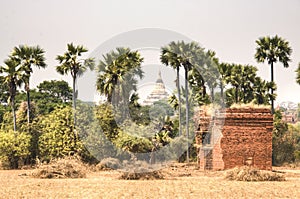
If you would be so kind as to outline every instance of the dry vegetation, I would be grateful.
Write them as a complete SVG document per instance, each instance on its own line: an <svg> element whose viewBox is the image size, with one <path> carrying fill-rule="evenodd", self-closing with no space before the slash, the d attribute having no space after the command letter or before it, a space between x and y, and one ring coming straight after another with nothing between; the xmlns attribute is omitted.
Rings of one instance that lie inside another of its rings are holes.
<svg viewBox="0 0 300 199"><path fill-rule="evenodd" d="M43 165L38 165L36 169L31 174L33 177L45 179L43 178L82 178L86 177L87 171L87 170L86 166L82 163L78 157L67 157L65 158L51 161L49 164Z"/></svg>
<svg viewBox="0 0 300 199"><path fill-rule="evenodd" d="M226 171L225 175L225 179L231 180L242 181L246 181L250 182L254 181L284 181L286 180L284 176L284 174L270 171L264 171L249 167L245 166L244 167L231 169L231 170Z"/></svg>
<svg viewBox="0 0 300 199"><path fill-rule="evenodd" d="M119 178L123 173L119 171L112 170L108 170L93 172L88 172L86 178L68 179L45 179L33 178L30 174L34 171L30 170L0 170L0 198L229 198L300 198L300 170L288 170L285 168L273 168L284 173L287 181L257 182L231 181L224 178L226 172L221 171L215 172L205 172L197 170L194 164L187 165L185 164L173 164L159 172L164 175L164 179L156 180L124 180Z"/></svg>

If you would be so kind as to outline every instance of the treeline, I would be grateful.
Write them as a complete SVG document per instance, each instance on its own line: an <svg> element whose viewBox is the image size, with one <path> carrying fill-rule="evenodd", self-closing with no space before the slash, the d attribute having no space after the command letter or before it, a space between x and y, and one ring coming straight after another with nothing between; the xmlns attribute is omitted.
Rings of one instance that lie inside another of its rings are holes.
<svg viewBox="0 0 300 199"><path fill-rule="evenodd" d="M194 107L213 103L223 107L228 107L235 103L274 104L276 86L272 77L271 82L261 79L257 74L258 69L254 66L221 62L213 51L205 49L195 42L186 43L182 41L169 43L161 48L161 63L174 68L177 72L176 85L178 90L167 100L159 101L150 106L143 106L138 103L139 96L136 92L138 82L144 75L141 65L144 60L138 51L134 51L128 48L118 48L102 56L98 63L94 58L82 59L82 54L87 52L86 48L80 45L68 44L66 53L56 56L58 64L56 68L57 72L63 75L72 75L72 89L65 81L44 81L35 89L30 89L30 77L33 71L33 67L43 68L47 67L44 55L45 51L38 46L31 46L22 45L14 48L12 52L0 68L0 85L1 95L0 118L1 122L0 137L0 159L2 163L11 168L18 168L20 164L34 164L36 160L46 161L67 155L79 154L84 160L91 163L96 162L106 157L116 157L124 160L134 158L153 162L173 159L189 161L189 158L196 158L193 149L193 129L191 124ZM268 61L273 75L273 65L277 62L282 62L283 66L288 67L291 51L288 41L276 36L272 38L264 37L258 39L255 59L259 62ZM76 81L87 69L94 70L97 74L96 84L98 92L106 97L106 102L99 105L93 105L77 100ZM273 138L274 146L286 136L285 131ZM179 72L181 68L185 71L184 80L180 80ZM185 81L184 87L180 87L180 81ZM296 160L296 152L291 160ZM294 152L299 150L296 145Z"/></svg>

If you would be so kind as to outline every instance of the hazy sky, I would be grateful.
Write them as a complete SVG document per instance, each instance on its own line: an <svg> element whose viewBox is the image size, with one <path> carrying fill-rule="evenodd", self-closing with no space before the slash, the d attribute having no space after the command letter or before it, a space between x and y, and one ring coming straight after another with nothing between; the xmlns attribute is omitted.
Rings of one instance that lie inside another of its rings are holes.
<svg viewBox="0 0 300 199"><path fill-rule="evenodd" d="M286 69L280 64L276 64L275 80L278 85L278 95L277 102L288 101L300 102L300 86L295 83L295 71L300 59L300 0L212 0L208 1L196 0L99 0L92 1L66 0L37 1L39 0L1 0L0 5L0 65L14 47L20 44L39 45L46 50L48 68L43 70L34 70L31 83L34 86L44 80L57 79L64 79L71 82L69 77L64 77L57 74L54 66L58 64L55 60L56 55L65 52L67 43L71 42L84 45L91 51L114 36L125 32L142 28L159 28L174 31L200 43L205 48L214 50L221 61L255 65L259 68L259 75L268 80L271 78L268 64L257 64L254 59L255 47L255 40L261 36L272 35L276 34L288 40L293 50L291 66Z"/></svg>

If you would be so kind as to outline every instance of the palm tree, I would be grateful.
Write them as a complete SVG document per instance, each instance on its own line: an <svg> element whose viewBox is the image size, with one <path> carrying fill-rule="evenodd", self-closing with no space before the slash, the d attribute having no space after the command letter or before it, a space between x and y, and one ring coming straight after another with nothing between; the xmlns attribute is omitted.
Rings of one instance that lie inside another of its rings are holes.
<svg viewBox="0 0 300 199"><path fill-rule="evenodd" d="M235 93L234 94L234 102L239 104L241 95L240 89L242 81L242 76L241 76L243 69L242 65L235 64L231 64L231 75L229 79L228 80L231 85L232 86Z"/></svg>
<svg viewBox="0 0 300 199"><path fill-rule="evenodd" d="M253 94L251 86L255 80L257 68L253 66L237 64L231 64L230 68L231 68L230 76L227 77L227 81L235 88L233 90L235 91L234 95L235 99L235 103L239 103L242 101L244 104L250 101L254 98L250 96Z"/></svg>
<svg viewBox="0 0 300 199"><path fill-rule="evenodd" d="M173 46L172 47L170 55L172 61L168 62L171 66L176 67L176 69L181 66L184 68L185 72L185 82L186 112L186 135L188 139L189 137L189 104L188 100L189 92L188 84L189 78L189 72L193 67L197 67L200 66L199 61L200 60L202 61L203 52L203 48L202 48L195 42L186 43L183 41L177 41L179 42L170 43L169 46ZM189 162L189 144L188 142L187 155L187 162ZM163 62L166 59L162 59Z"/></svg>
<svg viewBox="0 0 300 199"><path fill-rule="evenodd" d="M23 82L22 75L22 68L18 67L19 66L19 62L17 60L9 58L10 59L5 60L5 66L0 66L0 74L4 74L3 79L4 79L4 83L8 86L9 92L9 98L8 100L10 104L12 109L13 119L13 126L15 132L17 130L16 123L15 103L15 98L17 90L17 87L21 86L22 82Z"/></svg>
<svg viewBox="0 0 300 199"><path fill-rule="evenodd" d="M63 55L59 55L55 58L57 59L60 65L56 66L56 70L59 74L64 75L70 73L72 77L73 93L73 110L74 112L73 117L74 125L76 125L76 113L75 115L76 105L77 94L76 87L76 82L77 78L81 76L87 69L93 70L94 66L94 60L93 58L83 59L79 59L79 57L83 55L81 54L87 52L88 50L81 45L76 46L72 43L68 44L67 45L67 50Z"/></svg>
<svg viewBox="0 0 300 199"><path fill-rule="evenodd" d="M256 41L257 46L255 56L256 61L258 62L262 62L262 63L266 60L267 60L271 67L271 82L274 82L274 72L273 65L278 61L282 63L285 68L289 67L290 56L292 52L292 50L290 46L289 47L289 42L276 35L276 36L272 37L266 36L267 37L262 37L257 40ZM272 98L271 102L272 110L272 114L274 114L274 101ZM273 89L271 89L271 95L273 95Z"/></svg>
<svg viewBox="0 0 300 199"><path fill-rule="evenodd" d="M179 136L180 136L182 132L181 117L182 113L181 112L181 104L180 79L180 75L179 75L181 63L180 64L180 59L178 58L178 54L180 50L179 47L179 45L173 41L168 45L166 46L161 48L161 56L160 58L162 63L166 65L166 66L170 66L175 69L176 69L176 76L177 98L178 98L176 106L178 108L179 120ZM174 101L174 98L171 100Z"/></svg>
<svg viewBox="0 0 300 199"><path fill-rule="evenodd" d="M275 90L276 88L276 84L275 86L274 82L268 82L264 80L263 80L259 77L255 77L254 83L253 86L254 102L257 104L269 104L270 100L275 98L274 94L272 95L268 92L272 89Z"/></svg>
<svg viewBox="0 0 300 199"><path fill-rule="evenodd" d="M203 68L199 70L199 67L193 67L189 72L189 80L190 86L192 90L193 101L194 101L200 106L206 104L207 104L210 102L209 97L206 90L206 80L208 73L208 72L203 69L205 68Z"/></svg>
<svg viewBox="0 0 300 199"><path fill-rule="evenodd" d="M29 87L31 73L33 72L32 66L35 66L39 68L45 68L46 66L44 54L45 52L43 49L38 46L33 46L19 45L19 47L15 47L11 55L13 59L16 59L24 73L24 78L25 90L27 94L27 119L28 125L30 122L30 85Z"/></svg>
<svg viewBox="0 0 300 199"><path fill-rule="evenodd" d="M211 103L212 101L213 103L215 98L214 95L214 90L217 86L217 81L219 78L219 73L218 69L219 65L219 61L217 57L215 52L211 50L208 50L206 53L205 70L203 71L205 79L206 82L210 90Z"/></svg>
<svg viewBox="0 0 300 199"><path fill-rule="evenodd" d="M299 85L300 83L300 64L299 62L298 67L296 71L297 74L296 81Z"/></svg>
<svg viewBox="0 0 300 199"><path fill-rule="evenodd" d="M241 85L241 91L243 102L243 103L247 103L251 102L254 96L253 95L253 87L252 89L254 82L255 84L255 79L257 75L256 72L257 72L257 68L253 66L249 65L244 65L246 66L242 66L242 70L243 68L241 75L242 80Z"/></svg>
<svg viewBox="0 0 300 199"><path fill-rule="evenodd" d="M232 65L230 64L224 63L220 63L222 64L218 64L218 69L220 76L220 86L221 104L223 107L225 103L224 100L224 91L225 85L229 82L230 74L231 76Z"/></svg>
<svg viewBox="0 0 300 199"><path fill-rule="evenodd" d="M121 102L125 103L129 100L130 92L137 89L136 86L137 82L136 75L141 79L143 76L143 72L140 66L143 61L143 59L138 51L132 51L128 48L117 48L116 51L112 51L103 56L103 60L100 60L98 67L97 90L102 94L106 96L109 103L112 103L114 99ZM122 100L120 98L122 94Z"/></svg>

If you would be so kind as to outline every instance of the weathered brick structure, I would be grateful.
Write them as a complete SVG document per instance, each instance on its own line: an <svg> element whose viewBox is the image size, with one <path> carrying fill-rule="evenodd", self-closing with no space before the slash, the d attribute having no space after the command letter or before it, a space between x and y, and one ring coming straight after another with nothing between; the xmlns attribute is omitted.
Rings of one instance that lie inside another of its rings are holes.
<svg viewBox="0 0 300 199"><path fill-rule="evenodd" d="M197 115L196 145L198 149L198 162L201 170L221 170L233 168L239 166L249 165L259 169L268 170L272 170L272 139L273 117L269 109L263 108L230 108L232 109L227 109L223 112L215 114L214 117L206 115L206 112L202 110Z"/></svg>

